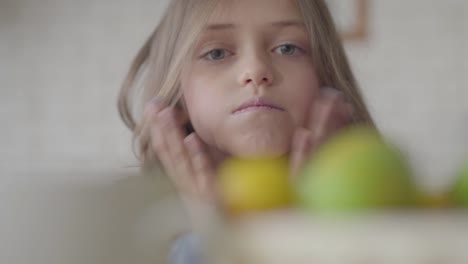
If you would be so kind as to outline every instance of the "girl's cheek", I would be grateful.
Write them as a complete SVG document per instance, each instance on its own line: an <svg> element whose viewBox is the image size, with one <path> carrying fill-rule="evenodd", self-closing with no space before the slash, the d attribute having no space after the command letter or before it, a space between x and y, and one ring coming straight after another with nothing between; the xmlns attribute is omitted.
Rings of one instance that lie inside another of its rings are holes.
<svg viewBox="0 0 468 264"><path fill-rule="evenodd" d="M211 98L209 94L205 93L206 92L201 86L197 91L195 88L197 87L190 87L194 89L187 89L184 96L186 99L186 104L192 125L197 133L202 139L204 141L209 144L213 142L211 130L216 124L215 113L219 112L214 105L216 101Z"/></svg>
<svg viewBox="0 0 468 264"><path fill-rule="evenodd" d="M294 97L290 102L291 106L294 107L294 114L293 116L294 122L297 126L304 127L308 125L308 121L312 113L314 101L315 103L316 93L311 90L309 87L308 90L298 94L299 96Z"/></svg>

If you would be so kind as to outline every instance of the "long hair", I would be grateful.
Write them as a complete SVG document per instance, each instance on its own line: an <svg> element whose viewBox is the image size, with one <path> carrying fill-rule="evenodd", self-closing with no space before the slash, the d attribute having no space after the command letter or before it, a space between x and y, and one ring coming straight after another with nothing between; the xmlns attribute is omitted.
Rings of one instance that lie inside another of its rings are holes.
<svg viewBox="0 0 468 264"><path fill-rule="evenodd" d="M375 126L364 101L358 84L351 69L341 40L336 28L330 12L324 0L296 0L299 9L310 37L312 59L318 75L321 87L325 86L335 88L343 92L345 96L353 106L355 110L353 118L353 122L358 123L364 123L374 127Z"/></svg>

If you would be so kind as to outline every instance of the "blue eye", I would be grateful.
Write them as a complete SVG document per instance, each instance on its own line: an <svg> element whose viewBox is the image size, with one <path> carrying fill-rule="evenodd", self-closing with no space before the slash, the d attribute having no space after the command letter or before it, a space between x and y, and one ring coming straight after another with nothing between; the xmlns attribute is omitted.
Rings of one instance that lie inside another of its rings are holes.
<svg viewBox="0 0 468 264"><path fill-rule="evenodd" d="M225 57L229 55L229 52L223 49L213 49L204 55L203 57L206 58L211 61L215 61L224 59Z"/></svg>
<svg viewBox="0 0 468 264"><path fill-rule="evenodd" d="M302 51L300 48L292 44L285 44L280 46L275 49L275 52L277 52L283 55L291 56L296 54L299 50L299 52Z"/></svg>

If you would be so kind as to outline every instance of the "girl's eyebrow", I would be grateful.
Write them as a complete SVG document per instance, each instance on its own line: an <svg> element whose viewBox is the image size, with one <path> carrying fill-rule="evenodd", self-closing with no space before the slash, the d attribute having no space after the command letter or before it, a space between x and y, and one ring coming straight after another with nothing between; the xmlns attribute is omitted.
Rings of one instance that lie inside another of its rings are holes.
<svg viewBox="0 0 468 264"><path fill-rule="evenodd" d="M305 26L301 19L290 19L288 20L275 21L269 24L270 26L283 28L286 27L292 27L290 26L304 28ZM207 25L206 30L211 31L225 30L229 29L233 29L237 27L237 25L230 23L220 23L218 24L211 24Z"/></svg>

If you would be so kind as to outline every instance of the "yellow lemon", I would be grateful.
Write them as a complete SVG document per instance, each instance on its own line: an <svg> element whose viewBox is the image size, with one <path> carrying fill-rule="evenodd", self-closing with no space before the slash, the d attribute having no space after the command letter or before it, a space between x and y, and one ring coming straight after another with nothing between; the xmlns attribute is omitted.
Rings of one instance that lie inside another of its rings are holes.
<svg viewBox="0 0 468 264"><path fill-rule="evenodd" d="M218 190L223 204L228 212L233 215L245 214L251 212L288 207L293 201L293 194L288 172L288 162L285 157L271 159L267 158L251 159L233 158L226 161L220 166L219 173Z"/></svg>

